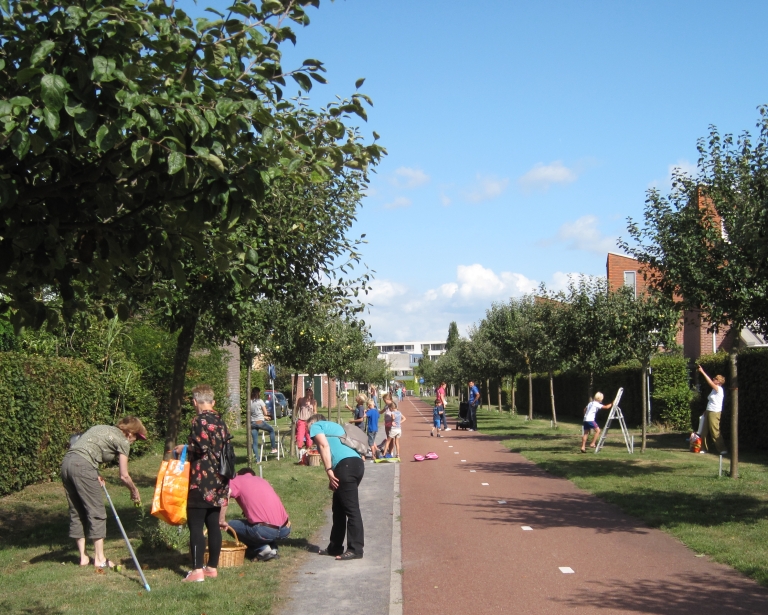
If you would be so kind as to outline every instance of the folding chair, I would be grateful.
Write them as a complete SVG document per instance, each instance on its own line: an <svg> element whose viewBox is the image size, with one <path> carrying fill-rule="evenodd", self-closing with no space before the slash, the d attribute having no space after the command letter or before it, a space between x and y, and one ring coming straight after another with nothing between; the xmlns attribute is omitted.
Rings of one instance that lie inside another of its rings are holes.
<svg viewBox="0 0 768 615"><path fill-rule="evenodd" d="M267 432L260 430L261 438L261 442L259 450L259 463L261 463L263 459L266 460L271 453L271 448L267 448L269 445L269 440L267 436ZM285 457L284 449L279 427L274 427L276 447L277 452L276 455L278 461L281 457Z"/></svg>

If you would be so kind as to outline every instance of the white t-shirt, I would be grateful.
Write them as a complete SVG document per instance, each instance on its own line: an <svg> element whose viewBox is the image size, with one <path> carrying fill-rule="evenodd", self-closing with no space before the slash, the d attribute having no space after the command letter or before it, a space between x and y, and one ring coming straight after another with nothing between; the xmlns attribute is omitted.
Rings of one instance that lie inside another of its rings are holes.
<svg viewBox="0 0 768 615"><path fill-rule="evenodd" d="M586 413L584 419L585 422L591 422L595 421L596 415L598 411L604 407L602 404L596 401L593 401L588 404Z"/></svg>
<svg viewBox="0 0 768 615"><path fill-rule="evenodd" d="M706 409L707 412L712 412L721 413L724 399L724 390L722 386L718 386L717 388L713 388L711 392L708 397L708 401Z"/></svg>
<svg viewBox="0 0 768 615"><path fill-rule="evenodd" d="M256 399L251 401L251 419L252 423L263 422L265 421L266 406L264 401L260 399Z"/></svg>

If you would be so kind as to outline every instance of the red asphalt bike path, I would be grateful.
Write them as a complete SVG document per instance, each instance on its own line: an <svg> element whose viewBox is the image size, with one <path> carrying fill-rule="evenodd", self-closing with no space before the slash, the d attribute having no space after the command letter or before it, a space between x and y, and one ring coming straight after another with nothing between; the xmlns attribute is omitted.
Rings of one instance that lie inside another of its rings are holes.
<svg viewBox="0 0 768 615"><path fill-rule="evenodd" d="M768 591L731 568L698 556L671 536L647 526L613 506L581 490L568 480L555 477L503 446L499 440L474 432L451 430L441 438L430 437L432 407L422 401L405 398L399 407L407 418L401 441L401 500L403 595L403 615L483 615L493 613L568 614L634 614L643 613L707 615L738 613L768 614ZM439 460L415 462L412 455L438 452ZM560 567L573 570L565 574Z"/></svg>

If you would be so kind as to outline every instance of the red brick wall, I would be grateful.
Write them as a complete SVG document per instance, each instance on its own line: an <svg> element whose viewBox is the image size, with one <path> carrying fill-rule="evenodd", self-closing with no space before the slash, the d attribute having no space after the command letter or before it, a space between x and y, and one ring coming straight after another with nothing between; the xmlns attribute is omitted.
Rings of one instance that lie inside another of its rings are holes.
<svg viewBox="0 0 768 615"><path fill-rule="evenodd" d="M316 384L318 377L322 383L320 391L314 389L314 396L318 401L318 405L327 408L329 407L327 398L328 394L328 379L327 375L316 375L314 381ZM308 375L301 375L298 377L297 398L304 396L305 386L311 386L315 389L315 384L311 383ZM336 385L336 379L330 378L330 384L331 388L330 395L330 407L335 409L337 404Z"/></svg>
<svg viewBox="0 0 768 615"><path fill-rule="evenodd" d="M648 276L646 268L635 259L630 257L612 253L608 253L606 267L607 278L610 289L614 289L619 288L624 285L624 271L632 271L636 272L636 291L638 295L645 292L648 286L646 279Z"/></svg>

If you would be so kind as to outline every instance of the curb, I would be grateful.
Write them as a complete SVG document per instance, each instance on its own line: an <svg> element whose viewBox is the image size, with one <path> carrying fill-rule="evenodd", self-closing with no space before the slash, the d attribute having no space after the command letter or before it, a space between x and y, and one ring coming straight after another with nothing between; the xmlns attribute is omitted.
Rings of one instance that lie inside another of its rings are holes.
<svg viewBox="0 0 768 615"><path fill-rule="evenodd" d="M400 514L400 464L396 464L394 480L393 511L391 555L390 598L389 615L402 615L403 611L402 576L403 576L402 565L401 525Z"/></svg>

